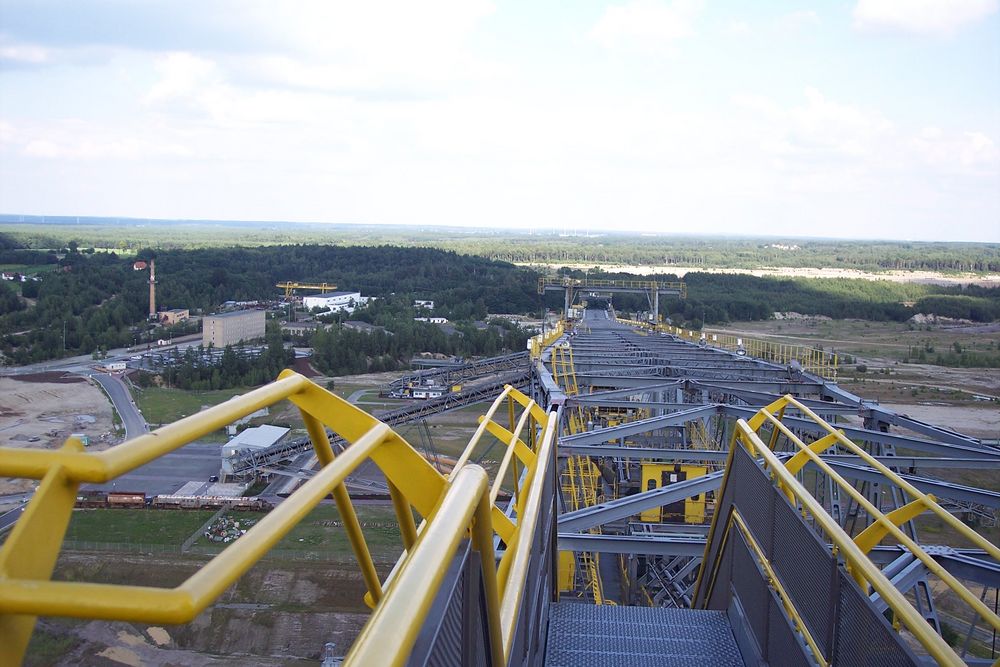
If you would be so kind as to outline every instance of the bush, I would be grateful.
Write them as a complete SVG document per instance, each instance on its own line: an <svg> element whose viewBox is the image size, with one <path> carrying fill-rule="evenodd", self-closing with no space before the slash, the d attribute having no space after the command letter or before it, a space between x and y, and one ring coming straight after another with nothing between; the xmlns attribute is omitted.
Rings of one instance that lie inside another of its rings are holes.
<svg viewBox="0 0 1000 667"><path fill-rule="evenodd" d="M867 366L863 364L859 364L856 366L856 370L859 374L863 374L867 372L868 370Z"/></svg>

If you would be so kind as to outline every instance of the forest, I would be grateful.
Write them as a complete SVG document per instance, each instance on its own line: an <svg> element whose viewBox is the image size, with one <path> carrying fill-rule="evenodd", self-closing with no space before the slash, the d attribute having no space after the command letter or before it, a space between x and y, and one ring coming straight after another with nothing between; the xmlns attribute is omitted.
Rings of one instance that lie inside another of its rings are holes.
<svg viewBox="0 0 1000 667"><path fill-rule="evenodd" d="M276 302L281 294L275 283L286 280L331 283L378 299L369 307L352 316L392 330L392 341L373 350L377 365L391 367L418 351L476 354L491 353L493 343L484 341L482 331L461 328L492 313L538 313L542 302L535 292L536 273L508 264L434 249L384 247L272 246L253 248L218 248L194 250L144 250L134 257L123 258L112 252L67 251L39 282L2 283L0 294L0 351L7 363L22 364L132 345L149 336L144 325L148 311L148 271L133 271L133 260L155 258L157 271L157 304L162 308L186 308L194 312L211 313L226 301ZM453 342L437 340L437 327L413 329L413 299L432 299L436 306L434 314L457 322L460 335ZM524 345L524 334L504 336L491 329L495 345ZM355 342L359 349L374 343L367 338L359 343L349 331L342 338ZM397 360L390 365L387 354Z"/></svg>
<svg viewBox="0 0 1000 667"><path fill-rule="evenodd" d="M185 249L227 246L309 245L431 247L510 263L556 265L561 264L678 266L692 269L781 267L854 269L863 271L912 270L985 273L1000 272L1000 244L817 239L813 238L739 238L690 235L681 227L672 234L601 233L554 230L423 228L396 226L208 221L157 221L98 218L46 218L0 215L4 231L23 247L42 251L63 248L72 240L83 246L130 252L146 247Z"/></svg>
<svg viewBox="0 0 1000 667"><path fill-rule="evenodd" d="M135 344L150 335L145 326L148 303L147 271L133 271L133 260L156 257L158 305L162 308L188 308L194 313L211 313L227 301L278 302L277 281L327 282L377 299L353 316L393 332L360 333L336 329L318 334L314 343L319 365L329 371L394 370L419 351L478 356L523 348L524 332L493 327L488 334L471 324L497 312L540 316L544 309L559 311L563 302L561 293L536 294L538 271L505 262L441 249L391 246L269 245L250 247L139 250L134 256L93 250L74 239L60 252L27 248L16 239L0 233L0 249L17 257L20 265L44 268L38 281L0 283L0 352L4 363L17 365ZM752 276L693 272L685 276L689 298L661 301L661 312L688 326L770 318L779 310L841 318L904 321L918 312L984 323L1000 319L1000 288L965 287L848 279L760 278ZM448 337L437 327L413 321L413 299L434 299L434 314L453 320L457 332ZM643 295L617 295L614 304L621 311L644 311L649 307ZM604 272L597 268L588 271L590 277L636 279L634 275ZM561 269L560 274L583 278L586 272ZM671 280L677 277L666 274L645 279Z"/></svg>

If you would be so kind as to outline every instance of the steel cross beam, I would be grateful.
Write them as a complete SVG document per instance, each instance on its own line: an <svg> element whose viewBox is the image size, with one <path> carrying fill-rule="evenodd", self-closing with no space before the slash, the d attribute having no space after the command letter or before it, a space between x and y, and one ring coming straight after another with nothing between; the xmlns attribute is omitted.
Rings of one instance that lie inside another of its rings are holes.
<svg viewBox="0 0 1000 667"><path fill-rule="evenodd" d="M1000 493L939 480L906 474L897 473L904 479L923 492L932 494L937 497L974 503L994 508L1000 508ZM872 482L886 482L886 477L880 472L867 466L839 461L828 461L829 465L844 477ZM809 467L816 467L811 461Z"/></svg>
<svg viewBox="0 0 1000 667"><path fill-rule="evenodd" d="M717 410L715 405L704 405L666 415L640 420L631 421L617 426L561 437L559 442L559 446L578 444L595 444L615 441L628 436L648 432L669 426L682 424L702 417L716 414ZM637 408L642 404L636 404Z"/></svg>
<svg viewBox="0 0 1000 667"><path fill-rule="evenodd" d="M701 535L675 536L597 535L586 533L558 532L558 549L563 550L640 555L702 557L705 545L705 537Z"/></svg>
<svg viewBox="0 0 1000 667"><path fill-rule="evenodd" d="M557 522L559 530L565 532L586 530L613 521L626 518L645 510L663 506L712 490L716 490L720 487L725 471L720 470L698 477L666 486L598 504L560 515Z"/></svg>

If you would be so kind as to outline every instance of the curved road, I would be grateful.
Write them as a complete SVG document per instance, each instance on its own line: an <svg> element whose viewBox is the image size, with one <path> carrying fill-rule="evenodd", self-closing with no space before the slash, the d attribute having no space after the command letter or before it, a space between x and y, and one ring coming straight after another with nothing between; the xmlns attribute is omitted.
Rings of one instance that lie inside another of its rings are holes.
<svg viewBox="0 0 1000 667"><path fill-rule="evenodd" d="M117 376L104 373L93 373L88 374L101 385L107 393L121 418L125 429L125 439L127 440L147 432L149 429L143 417L134 403L124 382Z"/></svg>

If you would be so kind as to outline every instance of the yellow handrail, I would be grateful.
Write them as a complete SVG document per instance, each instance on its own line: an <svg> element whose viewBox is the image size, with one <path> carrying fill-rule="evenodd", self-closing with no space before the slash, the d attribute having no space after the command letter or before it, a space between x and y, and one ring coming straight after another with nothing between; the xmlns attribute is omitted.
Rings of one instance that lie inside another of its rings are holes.
<svg viewBox="0 0 1000 667"><path fill-rule="evenodd" d="M332 491L368 588L367 598L378 606L350 655L352 664L402 664L408 656L460 540L471 531L474 547L481 555L490 652L495 664L502 664L509 655L526 576L542 488L554 447L555 419L515 389L508 386L494 404L448 480L387 425L294 372L284 371L275 382L104 452L90 453L73 437L57 452L0 448L0 475L42 479L40 486L0 552L0 664L19 664L39 614L173 624L192 620L276 544ZM110 480L258 409L286 399L299 407L322 468L254 527L175 589L50 581L80 483ZM343 481L360 465L370 458L388 479L405 552L385 585L381 585ZM525 467L525 480L518 494L517 525L495 506L485 471L466 462L483 432L497 428L508 435L508 447ZM490 420L504 399L525 409L512 434ZM328 426L352 444L335 459L324 429ZM509 546L497 565L492 547L495 533ZM531 430L526 440L538 449L532 452L520 435L525 428ZM419 529L414 525L412 509L425 518Z"/></svg>
<svg viewBox="0 0 1000 667"><path fill-rule="evenodd" d="M561 319L555 327L543 334L539 334L529 339L528 344L531 359L539 359L543 350L551 345L561 337L565 331L565 322Z"/></svg>
<svg viewBox="0 0 1000 667"><path fill-rule="evenodd" d="M736 446L743 446L754 458L763 458L765 467L778 487L813 520L832 543L834 552L843 558L848 572L865 588L870 585L891 608L895 616L917 639L933 658L941 664L960 665L964 663L941 636L934 632L921 615L867 556L867 551L878 542L863 534L853 540L802 485L793 472L802 467L801 455L825 472L837 485L865 507L881 530L879 537L890 534L967 603L992 627L1000 629L1000 618L904 533L896 524L915 515L911 508L893 517L885 515L819 457L822 449L838 443L877 469L914 499L914 504L929 509L994 558L1000 556L1000 550L949 514L935 502L933 497L919 491L791 396L786 396L761 409L749 422L737 420L727 464L727 478ZM806 446L774 413L782 414L786 407L793 407L825 428L828 434L815 443ZM800 451L787 462L781 462L757 433L764 423L769 423L792 441ZM699 596L709 564L706 557L719 522L713 521L706 545L706 551L695 594L696 598L707 600L714 579L708 583L708 592L703 598ZM711 571L716 571L722 554L719 550ZM728 478L724 480L719 493L723 494Z"/></svg>
<svg viewBox="0 0 1000 667"><path fill-rule="evenodd" d="M801 635L810 649L816 661L823 666L831 663L823 655L816 641L809 630L797 608L772 567L770 561L749 529L740 513L735 508L731 513L719 549L724 550L732 527L735 526L739 529L758 562L766 575L768 584L774 589L793 624L795 631Z"/></svg>

